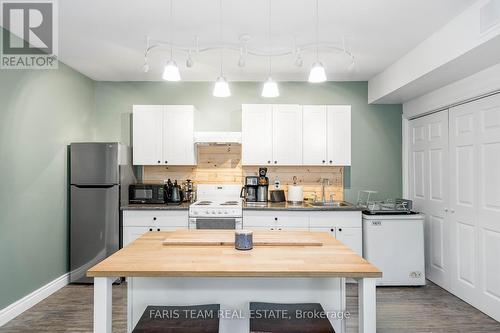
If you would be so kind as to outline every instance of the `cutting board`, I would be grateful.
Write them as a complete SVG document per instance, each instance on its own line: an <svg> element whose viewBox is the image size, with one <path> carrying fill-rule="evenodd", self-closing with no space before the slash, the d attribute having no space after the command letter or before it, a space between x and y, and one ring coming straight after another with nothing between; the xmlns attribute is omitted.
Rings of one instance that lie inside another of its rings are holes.
<svg viewBox="0 0 500 333"><path fill-rule="evenodd" d="M181 245L190 246L234 246L235 240L235 230L178 230L169 232L162 245L171 246L177 246ZM253 246L322 246L323 243L306 232L294 231L275 231L271 232L267 231L260 232L255 230L253 233Z"/></svg>

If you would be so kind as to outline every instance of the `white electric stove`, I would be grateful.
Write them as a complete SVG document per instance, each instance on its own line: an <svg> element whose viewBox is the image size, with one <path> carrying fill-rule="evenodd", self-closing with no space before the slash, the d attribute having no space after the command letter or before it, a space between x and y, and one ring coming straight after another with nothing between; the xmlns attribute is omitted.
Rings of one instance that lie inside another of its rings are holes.
<svg viewBox="0 0 500 333"><path fill-rule="evenodd" d="M240 229L243 227L242 216L242 202L240 196L241 185L222 185L200 184L197 187L197 201L189 206L189 229Z"/></svg>

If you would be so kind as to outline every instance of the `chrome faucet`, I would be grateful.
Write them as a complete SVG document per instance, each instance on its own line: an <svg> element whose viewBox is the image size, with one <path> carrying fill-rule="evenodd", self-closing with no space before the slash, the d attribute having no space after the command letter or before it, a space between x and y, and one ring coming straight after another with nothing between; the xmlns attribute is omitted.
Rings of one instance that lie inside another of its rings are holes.
<svg viewBox="0 0 500 333"><path fill-rule="evenodd" d="M322 188L322 202L325 203L326 203L326 197L325 190L325 186L329 186L330 184L330 180L326 178L324 178L321 180Z"/></svg>

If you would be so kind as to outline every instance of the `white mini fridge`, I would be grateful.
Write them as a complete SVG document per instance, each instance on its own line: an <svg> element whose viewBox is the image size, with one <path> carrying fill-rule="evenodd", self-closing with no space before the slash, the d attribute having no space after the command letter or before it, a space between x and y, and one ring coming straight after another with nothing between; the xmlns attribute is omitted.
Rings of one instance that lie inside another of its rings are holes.
<svg viewBox="0 0 500 333"><path fill-rule="evenodd" d="M384 276L376 282L378 286L414 286L425 285L424 227L424 216L420 214L388 215L375 215L363 214L363 254L366 259L380 269Z"/></svg>

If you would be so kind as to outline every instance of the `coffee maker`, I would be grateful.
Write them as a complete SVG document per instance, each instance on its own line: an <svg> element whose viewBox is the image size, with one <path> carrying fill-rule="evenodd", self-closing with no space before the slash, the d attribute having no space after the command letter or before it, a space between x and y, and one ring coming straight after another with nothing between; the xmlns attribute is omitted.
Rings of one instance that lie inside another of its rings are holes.
<svg viewBox="0 0 500 333"><path fill-rule="evenodd" d="M247 202L256 202L257 200L257 190L259 182L259 177L253 176L247 176L245 179L245 185L241 190L240 197L244 199L246 203Z"/></svg>
<svg viewBox="0 0 500 333"><path fill-rule="evenodd" d="M268 200L268 192L269 180L267 176L267 168L259 168L259 174L257 190L257 202L267 202Z"/></svg>

